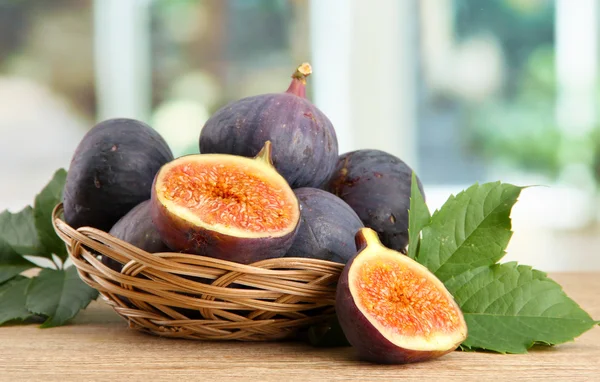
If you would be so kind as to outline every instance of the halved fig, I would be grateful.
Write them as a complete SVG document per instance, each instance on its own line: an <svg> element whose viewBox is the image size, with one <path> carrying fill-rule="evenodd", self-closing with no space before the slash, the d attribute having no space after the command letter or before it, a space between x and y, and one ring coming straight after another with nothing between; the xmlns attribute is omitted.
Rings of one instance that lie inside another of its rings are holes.
<svg viewBox="0 0 600 382"><path fill-rule="evenodd" d="M382 245L376 232L369 228L361 228L356 235L356 244L359 252L346 266L340 277L337 289L336 302L336 311L341 326L350 344L356 348L361 359L375 363L398 364L422 361L441 356L454 350L467 338L467 327L461 310L441 281L425 267L408 257Z"/></svg>
<svg viewBox="0 0 600 382"><path fill-rule="evenodd" d="M180 157L163 166L156 176L152 190L152 220L163 241L173 250L202 255L246 264L269 258L282 257L290 247L297 232L300 215L298 200L285 179L274 169L271 159L271 142L267 141L261 152L254 158L222 154L197 154Z"/></svg>

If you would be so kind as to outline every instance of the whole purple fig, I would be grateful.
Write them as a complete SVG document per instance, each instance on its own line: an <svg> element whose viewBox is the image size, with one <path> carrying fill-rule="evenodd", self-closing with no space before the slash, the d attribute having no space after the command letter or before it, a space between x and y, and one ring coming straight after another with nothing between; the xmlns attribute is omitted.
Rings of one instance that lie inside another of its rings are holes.
<svg viewBox="0 0 600 382"><path fill-rule="evenodd" d="M408 210L410 206L411 181L413 170L403 161L395 156L380 150L364 149L350 152L340 155L335 169L324 189L338 196L348 204L357 214L365 225L377 232L382 243L386 246L397 251L404 252L408 242ZM425 199L422 183L416 176L418 188Z"/></svg>
<svg viewBox="0 0 600 382"><path fill-rule="evenodd" d="M255 157L267 141L271 141L273 145L273 162L276 169L286 180L293 189L301 187L318 187L328 179L334 168L338 155L338 143L334 128L327 116L306 98L306 77L313 73L310 65L306 63L298 67L286 92L263 94L240 99L221 108L207 121L202 129L199 140L200 153L217 153L238 155L248 157Z"/></svg>

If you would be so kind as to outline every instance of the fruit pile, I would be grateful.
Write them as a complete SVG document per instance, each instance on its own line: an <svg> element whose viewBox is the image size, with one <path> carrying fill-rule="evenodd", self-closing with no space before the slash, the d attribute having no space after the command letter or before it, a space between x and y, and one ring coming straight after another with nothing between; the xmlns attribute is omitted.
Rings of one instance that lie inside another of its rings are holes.
<svg viewBox="0 0 600 382"><path fill-rule="evenodd" d="M148 125L132 119L112 119L99 123L87 133L74 153L64 188L64 216L66 223L75 228L89 226L103 230L150 253L173 251L200 255L245 264L276 257L308 257L346 264L337 286L336 312L345 336L365 360L389 363L413 362L442 355L455 349L466 337L466 325L460 309L442 283L424 267L405 255L408 242L408 210L410 202L412 169L400 159L381 150L365 149L339 154L335 130L328 117L305 97L306 78L312 72L309 64L302 64L295 72L286 92L253 96L230 103L216 112L202 128L199 139L199 153L175 158L164 139ZM101 260L115 270L121 270L121 264L105 257ZM415 177L419 189L423 195L421 182Z"/></svg>

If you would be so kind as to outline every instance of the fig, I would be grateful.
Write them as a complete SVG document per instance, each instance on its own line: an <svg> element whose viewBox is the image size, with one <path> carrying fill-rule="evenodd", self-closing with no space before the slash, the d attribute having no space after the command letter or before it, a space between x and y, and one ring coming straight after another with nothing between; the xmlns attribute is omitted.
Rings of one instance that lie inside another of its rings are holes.
<svg viewBox="0 0 600 382"><path fill-rule="evenodd" d="M152 188L151 211L152 220L163 241L173 250L202 255L246 264L269 258L281 257L288 251L298 230L300 215L299 203L294 193L283 177L275 169L271 161L271 142L267 141L262 151L254 158L224 154L193 154L178 158L162 167L157 174Z"/></svg>
<svg viewBox="0 0 600 382"><path fill-rule="evenodd" d="M305 97L306 77L312 73L312 67L307 62L298 67L286 92L264 94L248 97L229 103L214 113L202 128L199 139L199 148L201 153L221 153L252 157L260 151L265 141L270 140L273 145L273 162L276 169L287 181L293 189L303 187L318 187L328 179L335 165L338 155L338 142L334 128L328 117Z"/></svg>
<svg viewBox="0 0 600 382"><path fill-rule="evenodd" d="M408 242L408 211L410 204L411 182L413 170L402 160L384 151L371 149L362 149L342 154L337 161L336 167L331 177L324 187L328 191L338 196L348 204L357 214L365 226L371 228L377 232L383 244L392 249L405 253ZM422 184L416 176L420 193L425 197Z"/></svg>
<svg viewBox="0 0 600 382"><path fill-rule="evenodd" d="M408 257L386 247L381 243L375 231L366 227L360 229L356 236L357 255L347 263L340 277L336 292L336 310L340 325L349 343L356 348L359 356L363 360L376 363L397 364L423 361L441 356L454 350L467 338L467 327L461 310L441 281L425 267Z"/></svg>
<svg viewBox="0 0 600 382"><path fill-rule="evenodd" d="M293 190L300 203L301 216L298 232L290 249L284 257L295 257L314 258L336 262L344 264L356 254L354 239L356 233L363 225L360 219L352 209L340 198L330 193L320 189L306 187Z"/></svg>
<svg viewBox="0 0 600 382"><path fill-rule="evenodd" d="M124 215L141 202L150 199L151 187L154 178L160 167L173 159L173 154L164 139L151 127L137 120L121 118L106 120L95 125L83 138L74 152L66 179L63 200L65 222L74 228L88 226L107 231Z"/></svg>
<svg viewBox="0 0 600 382"><path fill-rule="evenodd" d="M113 226L109 232L110 235L127 242L149 253L166 252L170 251L169 247L162 241L158 232L151 221L150 208L150 198L134 207ZM115 260L102 255L102 262L115 271L120 272L123 265Z"/></svg>

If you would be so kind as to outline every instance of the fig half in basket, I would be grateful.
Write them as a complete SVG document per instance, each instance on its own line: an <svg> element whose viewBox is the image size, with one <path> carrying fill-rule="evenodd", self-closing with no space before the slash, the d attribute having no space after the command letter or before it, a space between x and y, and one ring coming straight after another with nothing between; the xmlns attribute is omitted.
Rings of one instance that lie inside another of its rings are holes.
<svg viewBox="0 0 600 382"><path fill-rule="evenodd" d="M290 247L297 232L300 215L299 203L288 183L274 168L271 159L271 142L267 141L261 152L254 158L222 154L198 154L183 156L163 166L156 176L152 190L151 216L154 224L164 242L173 250L202 255L246 264L265 259L283 256Z"/></svg>

